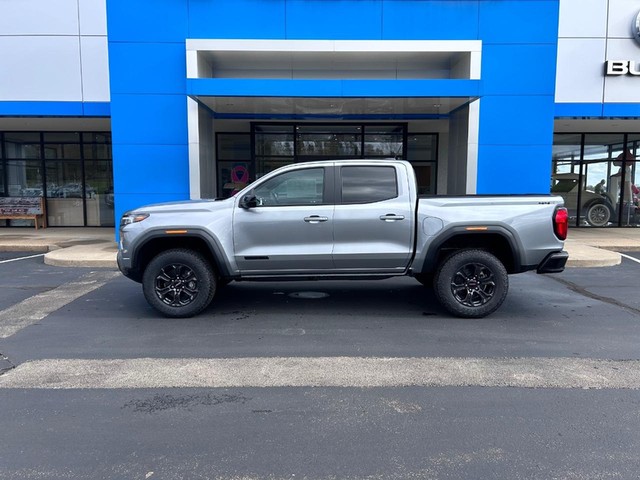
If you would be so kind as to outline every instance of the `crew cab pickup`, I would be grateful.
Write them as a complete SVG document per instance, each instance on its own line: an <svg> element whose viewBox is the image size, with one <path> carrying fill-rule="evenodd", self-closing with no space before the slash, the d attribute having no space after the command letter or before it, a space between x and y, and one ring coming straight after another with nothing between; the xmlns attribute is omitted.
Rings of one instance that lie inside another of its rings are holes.
<svg viewBox="0 0 640 480"><path fill-rule="evenodd" d="M562 272L569 256L562 248L567 234L568 216L561 197L547 195L461 196L418 197L415 173L410 163L399 160L364 160L360 159L301 163L285 166L262 177L232 197L218 200L199 200L149 205L128 212L121 218L118 265L124 275L142 284L144 295L151 306L168 317L189 317L197 314L208 306L219 288L231 281L351 279L356 280L379 279L407 275L434 289L437 298L447 311L456 316L478 318L494 312L502 303L508 291L508 275L533 270L542 273Z"/></svg>

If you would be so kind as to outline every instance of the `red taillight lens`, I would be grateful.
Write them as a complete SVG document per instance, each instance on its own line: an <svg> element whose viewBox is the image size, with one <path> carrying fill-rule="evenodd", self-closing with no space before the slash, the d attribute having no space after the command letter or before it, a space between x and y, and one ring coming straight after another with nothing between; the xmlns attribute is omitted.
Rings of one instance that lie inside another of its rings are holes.
<svg viewBox="0 0 640 480"><path fill-rule="evenodd" d="M553 220L554 228L554 232L558 239L562 240L566 240L568 233L568 212L566 208L562 207L558 207L555 211Z"/></svg>

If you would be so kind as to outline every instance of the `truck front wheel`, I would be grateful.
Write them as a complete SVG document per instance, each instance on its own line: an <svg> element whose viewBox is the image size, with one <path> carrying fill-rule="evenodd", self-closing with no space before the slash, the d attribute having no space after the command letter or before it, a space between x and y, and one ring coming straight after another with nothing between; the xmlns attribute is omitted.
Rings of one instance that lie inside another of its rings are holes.
<svg viewBox="0 0 640 480"><path fill-rule="evenodd" d="M144 296L152 307L167 317L182 318L191 317L199 313L209 305L216 291L216 278L208 261L197 252L186 249L172 249L161 253L154 257L145 269L142 280Z"/></svg>
<svg viewBox="0 0 640 480"><path fill-rule="evenodd" d="M481 318L490 314L499 308L503 302L508 291L508 276L504 265L492 254L482 250L471 249L459 251L447 258L438 268L434 284L435 294L439 301L447 311L456 316L466 318Z"/></svg>

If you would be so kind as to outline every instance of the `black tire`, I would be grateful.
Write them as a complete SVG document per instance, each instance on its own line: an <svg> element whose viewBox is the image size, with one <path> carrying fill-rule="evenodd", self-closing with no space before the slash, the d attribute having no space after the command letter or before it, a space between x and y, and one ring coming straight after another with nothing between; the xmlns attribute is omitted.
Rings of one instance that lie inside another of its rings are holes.
<svg viewBox="0 0 640 480"><path fill-rule="evenodd" d="M415 279L423 285L428 288L433 288L433 282L434 278L433 274L417 273L413 275Z"/></svg>
<svg viewBox="0 0 640 480"><path fill-rule="evenodd" d="M456 316L466 318L482 318L492 313L500 307L508 293L508 276L504 265L492 254L482 250L470 249L460 251L450 256L441 263L436 273L434 288L437 299L447 311Z"/></svg>
<svg viewBox="0 0 640 480"><path fill-rule="evenodd" d="M590 205L587 209L585 217L588 224L595 227L602 227L607 225L609 221L611 216L611 212L605 203L597 202Z"/></svg>
<svg viewBox="0 0 640 480"><path fill-rule="evenodd" d="M154 257L145 269L142 280L144 296L150 305L163 315L175 318L187 318L198 314L210 304L215 294L217 285L215 273L207 260L197 252L186 249L172 249L161 253Z"/></svg>

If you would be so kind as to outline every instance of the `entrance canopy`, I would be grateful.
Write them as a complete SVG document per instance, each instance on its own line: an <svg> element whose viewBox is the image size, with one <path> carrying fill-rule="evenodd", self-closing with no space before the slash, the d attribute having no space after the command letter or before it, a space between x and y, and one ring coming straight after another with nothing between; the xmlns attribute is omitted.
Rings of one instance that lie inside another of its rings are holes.
<svg viewBox="0 0 640 480"><path fill-rule="evenodd" d="M462 41L347 41L259 40L187 40L187 94L208 108L214 117L253 116L307 116L350 117L436 118L447 115L479 97L480 87L481 42L476 40Z"/></svg>
<svg viewBox="0 0 640 480"><path fill-rule="evenodd" d="M288 118L301 119L305 118L392 119L437 118L446 117L453 111L476 99L476 97L403 97L395 98L369 97L365 98L323 97L226 97L194 96L195 100L208 109L214 118Z"/></svg>

